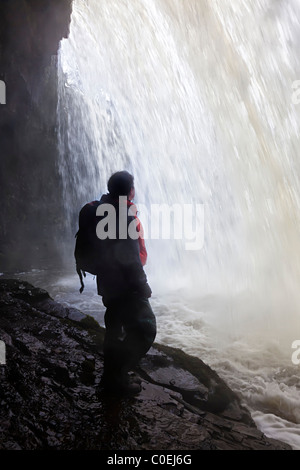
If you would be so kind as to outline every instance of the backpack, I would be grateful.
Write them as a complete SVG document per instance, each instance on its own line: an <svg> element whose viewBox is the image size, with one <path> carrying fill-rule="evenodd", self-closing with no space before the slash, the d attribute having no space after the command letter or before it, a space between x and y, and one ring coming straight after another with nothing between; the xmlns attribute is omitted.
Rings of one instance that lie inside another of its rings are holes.
<svg viewBox="0 0 300 470"><path fill-rule="evenodd" d="M84 289L83 276L86 277L86 272L95 275L99 272L100 245L99 240L96 234L96 226L99 219L96 215L96 211L101 201L93 201L83 206L79 213L79 229L75 236L76 240L74 253L76 264L76 270L79 276L81 284L80 293L82 293Z"/></svg>

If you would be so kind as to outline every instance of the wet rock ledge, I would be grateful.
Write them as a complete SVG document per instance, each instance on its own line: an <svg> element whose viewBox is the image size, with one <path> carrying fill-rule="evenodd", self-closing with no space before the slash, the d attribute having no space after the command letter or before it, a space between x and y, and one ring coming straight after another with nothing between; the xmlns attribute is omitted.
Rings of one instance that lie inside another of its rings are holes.
<svg viewBox="0 0 300 470"><path fill-rule="evenodd" d="M0 450L18 450L203 450L225 449L242 450L278 450L291 449L288 445L266 437L257 429L248 411L241 406L238 398L218 376L215 372L197 358L189 356L177 349L155 344L140 364L138 372L142 378L142 391L136 398L105 396L98 390L103 368L102 346L104 331L94 319L72 308L65 308L50 298L48 293L25 282L4 279L0 281L0 338L6 345L6 363L0 366Z"/></svg>

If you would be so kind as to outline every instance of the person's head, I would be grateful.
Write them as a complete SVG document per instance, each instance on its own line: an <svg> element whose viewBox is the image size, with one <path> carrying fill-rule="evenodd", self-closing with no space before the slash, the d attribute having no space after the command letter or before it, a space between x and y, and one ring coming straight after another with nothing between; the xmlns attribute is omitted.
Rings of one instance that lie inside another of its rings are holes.
<svg viewBox="0 0 300 470"><path fill-rule="evenodd" d="M109 193L114 197L125 196L130 200L134 198L134 178L129 172L125 171L120 171L113 174L109 179L107 185Z"/></svg>

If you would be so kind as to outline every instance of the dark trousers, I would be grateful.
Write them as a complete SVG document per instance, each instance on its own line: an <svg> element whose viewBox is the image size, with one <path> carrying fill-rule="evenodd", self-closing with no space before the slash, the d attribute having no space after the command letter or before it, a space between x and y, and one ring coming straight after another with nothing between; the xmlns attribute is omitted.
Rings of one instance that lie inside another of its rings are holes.
<svg viewBox="0 0 300 470"><path fill-rule="evenodd" d="M128 298L124 298L114 302L110 303L107 307L104 319L106 329L104 343L104 378L115 382L126 380L128 371L132 370L138 363L141 358L147 353L154 341L156 334L156 320L148 299L134 296Z"/></svg>

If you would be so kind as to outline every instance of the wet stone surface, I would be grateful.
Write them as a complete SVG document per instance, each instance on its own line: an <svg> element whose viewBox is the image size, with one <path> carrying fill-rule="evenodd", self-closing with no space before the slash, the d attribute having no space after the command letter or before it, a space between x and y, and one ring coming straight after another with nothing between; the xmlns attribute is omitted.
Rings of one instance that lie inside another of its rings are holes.
<svg viewBox="0 0 300 470"><path fill-rule="evenodd" d="M238 398L218 376L215 372L200 360L187 355L179 350L156 344L150 350L136 371L142 379L142 392L134 397L105 396L99 386L103 368L102 348L104 331L95 320L74 309L65 308L50 298L47 292L22 281L1 279L0 284L0 339L6 343L6 364L0 365L0 449L115 450L137 450L264 449L289 449L288 445L266 438L256 427L247 409L242 407Z"/></svg>

